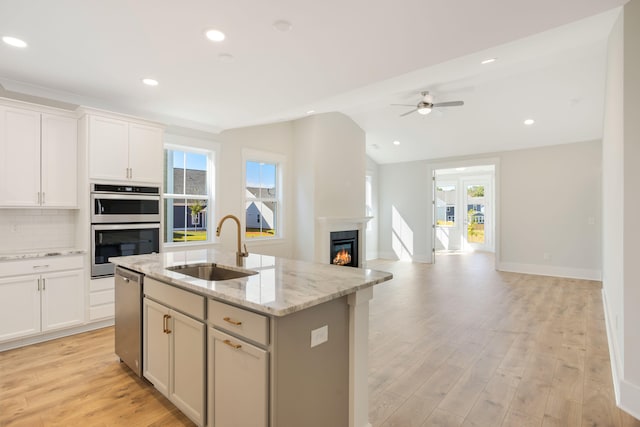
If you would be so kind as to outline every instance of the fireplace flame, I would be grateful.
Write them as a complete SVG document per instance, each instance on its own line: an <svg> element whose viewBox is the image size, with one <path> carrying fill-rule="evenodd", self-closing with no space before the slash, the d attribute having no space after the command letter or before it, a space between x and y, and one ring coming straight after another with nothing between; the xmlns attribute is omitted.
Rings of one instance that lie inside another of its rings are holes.
<svg viewBox="0 0 640 427"><path fill-rule="evenodd" d="M337 265L341 265L343 266L351 263L351 256L345 249L339 251L333 260L333 264Z"/></svg>

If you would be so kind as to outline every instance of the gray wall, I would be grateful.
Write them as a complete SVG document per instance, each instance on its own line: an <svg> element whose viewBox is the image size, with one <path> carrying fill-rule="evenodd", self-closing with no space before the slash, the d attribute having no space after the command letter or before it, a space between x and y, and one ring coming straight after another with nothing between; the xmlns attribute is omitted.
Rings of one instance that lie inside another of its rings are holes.
<svg viewBox="0 0 640 427"><path fill-rule="evenodd" d="M500 154L501 184L501 218L500 222L501 252L498 267L504 270L601 279L601 142L594 141L581 143L507 152Z"/></svg>
<svg viewBox="0 0 640 427"><path fill-rule="evenodd" d="M505 270L539 274L599 279L601 272L601 239L600 142L592 141L572 144L496 153L484 158L487 164L496 163L496 249L498 267ZM470 157L457 159L448 159L436 162L422 161L380 166L380 255L386 258L396 258L399 246L411 260L430 263L432 245L431 172L437 164L448 164L450 168L457 163L468 165ZM401 234L405 235L400 246L396 243ZM544 259L544 253L550 253L550 259ZM481 157L474 164L484 163Z"/></svg>

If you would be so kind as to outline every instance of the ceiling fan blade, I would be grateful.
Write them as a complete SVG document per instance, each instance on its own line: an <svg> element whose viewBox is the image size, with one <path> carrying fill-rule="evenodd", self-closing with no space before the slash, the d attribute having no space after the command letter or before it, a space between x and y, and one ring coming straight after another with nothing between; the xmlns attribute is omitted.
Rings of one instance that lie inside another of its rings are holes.
<svg viewBox="0 0 640 427"><path fill-rule="evenodd" d="M400 117L403 117L408 115L418 110L418 108L414 108L416 109L411 110L400 115Z"/></svg>
<svg viewBox="0 0 640 427"><path fill-rule="evenodd" d="M445 102L437 103L433 104L433 107L442 107L459 106L463 106L465 102L461 101L451 101L449 102Z"/></svg>
<svg viewBox="0 0 640 427"><path fill-rule="evenodd" d="M415 107L416 104L389 104L392 106L400 106Z"/></svg>

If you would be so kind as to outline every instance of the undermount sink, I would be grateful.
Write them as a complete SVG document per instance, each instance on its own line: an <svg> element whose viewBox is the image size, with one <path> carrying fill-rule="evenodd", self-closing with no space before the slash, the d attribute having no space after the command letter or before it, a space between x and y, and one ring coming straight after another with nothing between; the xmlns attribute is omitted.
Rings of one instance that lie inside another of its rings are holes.
<svg viewBox="0 0 640 427"><path fill-rule="evenodd" d="M169 270L200 279L211 281L218 281L241 278L257 274L257 272L251 271L241 271L232 269L213 263L200 263L198 264L194 264L180 265L166 268Z"/></svg>

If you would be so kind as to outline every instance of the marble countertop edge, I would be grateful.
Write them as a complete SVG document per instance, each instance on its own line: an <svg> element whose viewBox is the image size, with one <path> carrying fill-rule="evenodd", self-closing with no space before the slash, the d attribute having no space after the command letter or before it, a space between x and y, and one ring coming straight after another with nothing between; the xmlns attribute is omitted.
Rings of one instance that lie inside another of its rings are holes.
<svg viewBox="0 0 640 427"><path fill-rule="evenodd" d="M86 254L87 250L72 248L54 248L50 249L42 249L30 251L21 251L0 253L0 261L7 261L27 259L42 258L56 256L62 256Z"/></svg>

